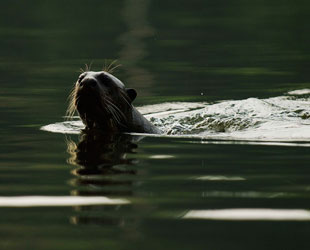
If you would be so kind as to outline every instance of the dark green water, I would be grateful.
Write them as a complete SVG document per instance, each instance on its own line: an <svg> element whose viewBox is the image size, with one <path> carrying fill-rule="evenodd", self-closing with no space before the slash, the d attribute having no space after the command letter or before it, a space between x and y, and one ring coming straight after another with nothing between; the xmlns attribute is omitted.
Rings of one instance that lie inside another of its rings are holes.
<svg viewBox="0 0 310 250"><path fill-rule="evenodd" d="M0 207L0 249L217 249L309 249L310 222L306 220L228 220L182 219L188 211L233 208L310 209L310 187L309 148L276 146L228 144L207 144L195 139L160 138L146 137L134 143L122 138L109 149L99 141L95 142L90 154L68 154L68 139L83 146L83 138L39 131L41 126L63 120L67 105L66 98L78 76L77 71L86 63L93 62L93 70L100 70L107 60L118 59L123 66L115 73L124 83L138 91L137 105L175 101L211 101L277 96L290 90L310 88L309 3L305 1L194 1L129 0L119 1L27 1L5 0L1 2L0 19L0 196L76 196L104 196L130 200L128 205L112 205L14 208ZM218 180L198 179L205 176L236 178L229 181L224 178Z"/></svg>

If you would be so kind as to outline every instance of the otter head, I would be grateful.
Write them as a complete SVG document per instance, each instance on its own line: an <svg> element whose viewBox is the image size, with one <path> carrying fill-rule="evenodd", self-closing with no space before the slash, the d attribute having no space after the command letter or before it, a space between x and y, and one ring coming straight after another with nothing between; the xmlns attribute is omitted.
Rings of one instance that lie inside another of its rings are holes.
<svg viewBox="0 0 310 250"><path fill-rule="evenodd" d="M136 98L137 94L134 89L126 89L123 83L119 79L107 72L103 71L98 72L88 71L80 75L71 94L71 103L68 109L71 113L77 110L79 115L86 127L86 129L98 128L108 132L126 132L127 130L128 122L132 120L131 113L132 108L131 103Z"/></svg>

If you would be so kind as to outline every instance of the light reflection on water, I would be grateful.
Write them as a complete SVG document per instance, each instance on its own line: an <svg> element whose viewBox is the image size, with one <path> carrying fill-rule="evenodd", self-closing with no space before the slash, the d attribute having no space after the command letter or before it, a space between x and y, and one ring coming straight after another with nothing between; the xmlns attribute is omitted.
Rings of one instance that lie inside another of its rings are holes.
<svg viewBox="0 0 310 250"><path fill-rule="evenodd" d="M236 176L212 176L208 175L210 176L202 176L195 178L196 180L209 181L245 181L246 179L247 178Z"/></svg>
<svg viewBox="0 0 310 250"><path fill-rule="evenodd" d="M196 219L219 220L253 220L260 221L258 220L267 221L310 221L310 210L294 209L258 209L252 208L250 209L233 209L211 210L193 210L186 213L183 217L183 219Z"/></svg>
<svg viewBox="0 0 310 250"><path fill-rule="evenodd" d="M270 198L285 197L296 196L296 194L291 194L280 192L269 193L267 192L247 191L236 191L232 192L228 191L204 191L206 192L202 192L202 197L209 197L234 198L253 198L251 199L260 198Z"/></svg>
<svg viewBox="0 0 310 250"><path fill-rule="evenodd" d="M127 200L123 199L110 199L106 197L96 197L68 196L22 196L20 197L0 197L0 207L36 207L52 206L50 207L59 206L80 206L101 205L121 205L131 203Z"/></svg>

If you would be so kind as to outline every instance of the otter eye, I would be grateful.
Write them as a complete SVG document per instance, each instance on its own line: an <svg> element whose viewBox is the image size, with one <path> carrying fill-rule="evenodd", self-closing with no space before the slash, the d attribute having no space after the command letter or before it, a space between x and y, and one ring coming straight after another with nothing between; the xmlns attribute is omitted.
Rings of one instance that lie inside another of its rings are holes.
<svg viewBox="0 0 310 250"><path fill-rule="evenodd" d="M109 76L106 76L108 75L101 73L103 74L98 75L98 77L101 83L105 84L110 82L110 80Z"/></svg>

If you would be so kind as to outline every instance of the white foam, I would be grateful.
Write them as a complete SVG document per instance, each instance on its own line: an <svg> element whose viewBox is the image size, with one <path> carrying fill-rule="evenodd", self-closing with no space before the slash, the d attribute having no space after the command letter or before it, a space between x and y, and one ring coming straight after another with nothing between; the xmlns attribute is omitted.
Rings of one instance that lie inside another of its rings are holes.
<svg viewBox="0 0 310 250"><path fill-rule="evenodd" d="M294 141L303 142L310 142L310 100L305 98L297 99L291 99L290 97L282 96L266 99L248 98L248 99L236 101L224 101L214 104L207 104L202 108L180 112L167 116L157 112L151 119L154 123L168 134L177 135L187 135L196 136L207 139L258 141L275 141L290 142Z"/></svg>
<svg viewBox="0 0 310 250"><path fill-rule="evenodd" d="M76 120L72 121L69 121L59 122L52 124L46 125L41 127L41 130L54 133L71 134L79 134L84 127L85 127L82 122L81 120Z"/></svg>
<svg viewBox="0 0 310 250"><path fill-rule="evenodd" d="M288 94L293 95L301 95L310 94L310 89L299 89L301 90L296 90L288 92Z"/></svg>

